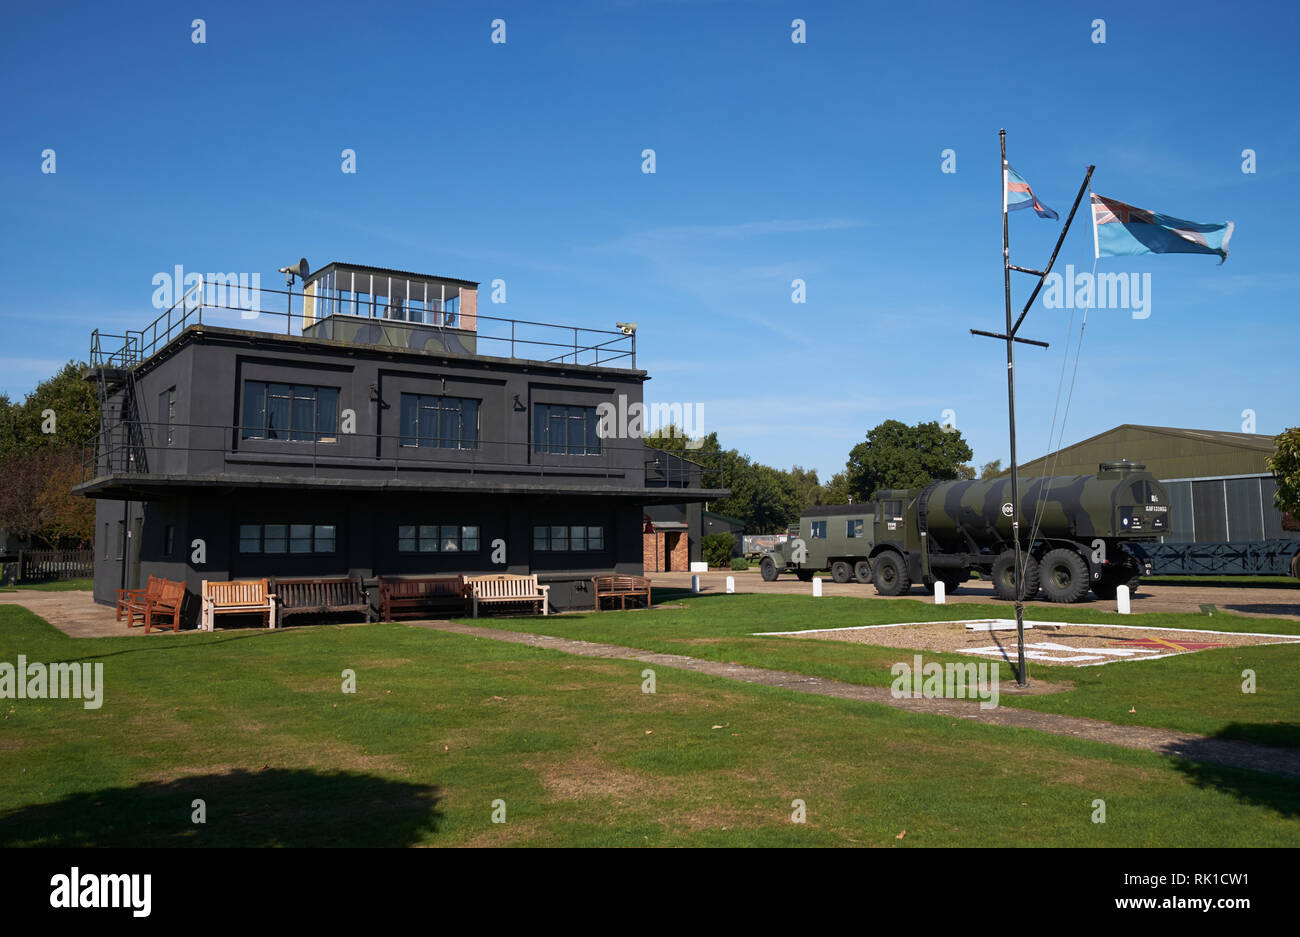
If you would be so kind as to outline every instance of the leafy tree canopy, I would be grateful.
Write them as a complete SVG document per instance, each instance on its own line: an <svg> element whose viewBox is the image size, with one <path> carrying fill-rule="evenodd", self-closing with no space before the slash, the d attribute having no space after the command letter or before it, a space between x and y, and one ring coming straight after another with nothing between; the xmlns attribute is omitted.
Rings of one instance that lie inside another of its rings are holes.
<svg viewBox="0 0 1300 937"><path fill-rule="evenodd" d="M868 432L865 441L854 446L850 453L846 469L850 491L856 500L869 500L878 489L921 487L934 480L951 480L959 477L959 469L974 453L956 429L945 432L937 421L924 422L909 426L897 420L886 420Z"/></svg>

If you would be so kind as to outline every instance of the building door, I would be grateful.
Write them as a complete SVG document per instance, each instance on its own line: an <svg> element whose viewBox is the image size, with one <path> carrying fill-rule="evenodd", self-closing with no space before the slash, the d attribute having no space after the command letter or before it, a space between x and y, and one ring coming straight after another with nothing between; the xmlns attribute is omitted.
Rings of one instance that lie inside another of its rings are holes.
<svg viewBox="0 0 1300 937"><path fill-rule="evenodd" d="M663 535L664 549L663 556L663 571L678 571L674 566L674 552L678 545L682 534L681 532L665 532Z"/></svg>

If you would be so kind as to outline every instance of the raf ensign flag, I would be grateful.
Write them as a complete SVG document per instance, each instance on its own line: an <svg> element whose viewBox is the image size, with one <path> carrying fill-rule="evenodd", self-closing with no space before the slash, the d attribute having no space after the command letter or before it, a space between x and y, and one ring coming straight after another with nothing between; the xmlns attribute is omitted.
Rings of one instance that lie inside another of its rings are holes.
<svg viewBox="0 0 1300 937"><path fill-rule="evenodd" d="M1048 218L1055 220L1059 217L1057 212L1039 202L1028 183L1008 164L1004 164L1004 206L1007 211L1023 209L1032 207L1039 217Z"/></svg>
<svg viewBox="0 0 1300 937"><path fill-rule="evenodd" d="M1229 241L1234 227L1232 222L1214 223L1197 223L1137 208L1119 201L1091 194L1095 256L1124 256L1148 253L1198 253L1219 255L1221 264L1227 258Z"/></svg>

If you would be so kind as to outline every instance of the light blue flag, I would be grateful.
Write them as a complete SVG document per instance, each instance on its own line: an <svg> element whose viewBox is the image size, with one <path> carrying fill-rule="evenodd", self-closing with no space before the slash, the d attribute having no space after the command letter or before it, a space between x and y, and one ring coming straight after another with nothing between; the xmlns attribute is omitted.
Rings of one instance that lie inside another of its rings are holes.
<svg viewBox="0 0 1300 937"><path fill-rule="evenodd" d="M1228 245L1234 226L1232 222L1216 223L1197 223L1137 208L1119 201L1091 194L1095 256L1126 256L1147 253L1199 253L1219 255L1221 264L1228 255Z"/></svg>

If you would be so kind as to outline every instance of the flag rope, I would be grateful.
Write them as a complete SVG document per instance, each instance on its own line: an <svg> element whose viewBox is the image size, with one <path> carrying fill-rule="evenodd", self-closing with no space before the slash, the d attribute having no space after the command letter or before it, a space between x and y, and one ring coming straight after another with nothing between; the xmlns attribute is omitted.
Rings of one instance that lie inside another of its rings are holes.
<svg viewBox="0 0 1300 937"><path fill-rule="evenodd" d="M1061 418L1061 425L1055 449L1052 445L1052 440L1056 427L1056 410L1054 409L1052 424L1049 430L1049 451L1051 455L1051 466L1046 476L1048 480L1043 486L1036 504L1029 545L1033 543L1041 526L1041 522L1050 491L1051 479L1055 477L1055 472L1064 438L1065 427L1077 379L1077 375L1087 318L1095 296L1096 271L1098 259L1094 254L1091 276L1091 281L1095 286L1089 290L1089 302L1084 308L1069 391L1066 398L1065 411ZM1061 376L1058 381L1057 404L1060 400L1060 390L1069 356L1070 332L1073 326L1073 310L1067 330L1067 347L1063 356ZM1091 212L1091 187L1089 187L1089 207Z"/></svg>

